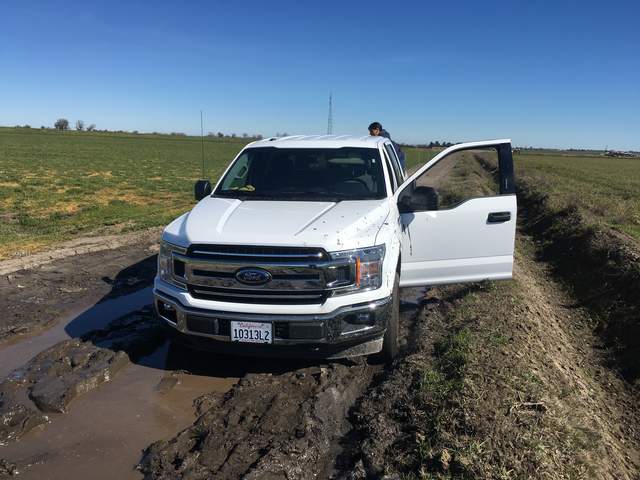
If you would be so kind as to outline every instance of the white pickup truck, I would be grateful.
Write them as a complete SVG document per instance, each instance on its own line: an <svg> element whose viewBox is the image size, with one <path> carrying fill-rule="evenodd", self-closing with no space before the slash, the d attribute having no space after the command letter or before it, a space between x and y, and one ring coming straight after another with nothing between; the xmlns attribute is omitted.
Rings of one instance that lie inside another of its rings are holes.
<svg viewBox="0 0 640 480"><path fill-rule="evenodd" d="M195 348L252 355L337 358L381 352L389 361L398 351L399 287L508 279L512 276L516 216L517 210L510 139L459 144L445 149L407 178L392 144L387 138L368 136L297 136L262 140L247 145L231 163L213 189L208 181L199 181L194 189L198 205L169 224L163 232L154 289L156 312L176 341ZM497 161L496 192L459 200L453 205L440 205L436 182L453 169L437 167L463 159L462 152L491 151Z"/></svg>

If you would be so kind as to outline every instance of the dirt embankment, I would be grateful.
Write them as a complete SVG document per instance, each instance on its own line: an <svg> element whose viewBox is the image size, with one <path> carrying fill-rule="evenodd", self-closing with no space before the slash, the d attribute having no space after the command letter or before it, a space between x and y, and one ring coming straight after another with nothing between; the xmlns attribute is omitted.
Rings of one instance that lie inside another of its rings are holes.
<svg viewBox="0 0 640 480"><path fill-rule="evenodd" d="M539 240L541 258L550 261L554 267L554 272L570 284L577 301L597 314L598 318L597 330L605 340L608 347L615 352L618 367L629 381L637 382L640 378L640 249L634 241L621 233L595 226L586 221L582 212L576 207L571 205L561 210L550 209L548 196L538 191L525 180L520 180L517 196L527 213L520 225L523 230Z"/></svg>
<svg viewBox="0 0 640 480"><path fill-rule="evenodd" d="M552 280L548 270L533 259L534 249L529 239L519 238L515 280L511 282L431 290L423 315L419 316L415 351L398 361L379 384L363 395L350 416L354 429L346 442L339 478L380 478L386 474L400 474L408 478L575 478L634 479L640 475L640 418L637 392L630 391L627 383L606 366L610 357L593 331L593 319L587 310L575 306L575 302L562 285Z"/></svg>
<svg viewBox="0 0 640 480"><path fill-rule="evenodd" d="M596 329L605 341L608 348L615 352L616 366L630 382L637 382L640 378L640 300L640 245L631 237L589 220L589 215L575 205L553 206L550 198L534 183L534 179L525 176L516 180L518 201L523 213L519 217L519 229L537 241L537 258L548 262L553 268L552 273L570 288L577 304L591 310L598 318ZM496 175L495 164L488 158L476 155L478 162L491 174Z"/></svg>

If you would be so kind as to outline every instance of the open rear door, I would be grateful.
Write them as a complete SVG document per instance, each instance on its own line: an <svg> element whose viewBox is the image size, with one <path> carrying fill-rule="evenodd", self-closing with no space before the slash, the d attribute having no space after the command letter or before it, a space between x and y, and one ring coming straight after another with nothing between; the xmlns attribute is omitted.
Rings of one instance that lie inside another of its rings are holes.
<svg viewBox="0 0 640 480"><path fill-rule="evenodd" d="M513 173L513 164L510 140L495 140L455 145L443 151L407 179L398 189L395 194L399 211L402 233L400 286L414 286L506 279L512 276L517 205Z"/></svg>

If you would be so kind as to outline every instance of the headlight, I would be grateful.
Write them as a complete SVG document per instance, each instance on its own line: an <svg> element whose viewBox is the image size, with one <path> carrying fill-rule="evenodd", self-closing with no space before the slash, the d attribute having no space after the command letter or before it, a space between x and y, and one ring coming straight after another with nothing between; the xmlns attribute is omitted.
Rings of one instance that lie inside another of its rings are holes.
<svg viewBox="0 0 640 480"><path fill-rule="evenodd" d="M332 259L337 262L343 261L347 262L351 265L352 279L351 285L343 290L335 290L336 294L368 289L378 289L382 284L382 268L385 252L385 245L350 250L329 253Z"/></svg>
<svg viewBox="0 0 640 480"><path fill-rule="evenodd" d="M184 254L187 250L162 240L160 246L158 257L158 274L161 279L178 287L185 288L185 284L180 281L180 277L174 270L176 260L174 260L173 255L174 252Z"/></svg>

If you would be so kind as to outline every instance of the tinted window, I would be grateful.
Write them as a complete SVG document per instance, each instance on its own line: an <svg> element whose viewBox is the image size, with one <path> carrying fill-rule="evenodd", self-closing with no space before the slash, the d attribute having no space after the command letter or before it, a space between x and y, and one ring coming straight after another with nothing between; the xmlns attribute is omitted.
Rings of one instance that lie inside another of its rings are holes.
<svg viewBox="0 0 640 480"><path fill-rule="evenodd" d="M382 166L378 150L373 148L302 149L262 147L248 149L236 160L221 182L215 193L216 196L249 199L324 201L379 199L386 196Z"/></svg>
<svg viewBox="0 0 640 480"><path fill-rule="evenodd" d="M407 196L411 197L416 188L424 192L427 188L431 192L432 204L429 210L442 210L454 208L469 199L499 195L500 191L497 179L498 156L495 149L471 149L451 153L443 158L416 179L413 183L414 189L408 188L402 192L401 197Z"/></svg>

